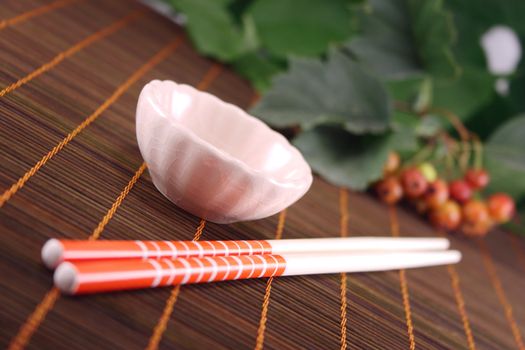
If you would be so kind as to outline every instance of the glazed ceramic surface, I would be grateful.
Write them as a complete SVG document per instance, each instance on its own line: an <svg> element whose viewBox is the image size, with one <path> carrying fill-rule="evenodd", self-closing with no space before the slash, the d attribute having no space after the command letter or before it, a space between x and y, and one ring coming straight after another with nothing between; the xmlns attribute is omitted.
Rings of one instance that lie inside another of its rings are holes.
<svg viewBox="0 0 525 350"><path fill-rule="evenodd" d="M155 80L146 85L140 94L136 117L136 129L139 146L155 185L159 191L176 204L194 215L219 223L229 223L237 221L260 219L274 214L289 206L305 194L312 182L311 170L298 150L281 135L234 105L222 101L216 97L187 85Z"/></svg>

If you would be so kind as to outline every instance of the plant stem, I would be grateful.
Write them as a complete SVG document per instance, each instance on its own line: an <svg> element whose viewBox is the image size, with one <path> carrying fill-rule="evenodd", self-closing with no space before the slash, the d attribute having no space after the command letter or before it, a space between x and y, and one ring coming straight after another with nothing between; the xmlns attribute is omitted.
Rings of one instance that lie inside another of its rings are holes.
<svg viewBox="0 0 525 350"><path fill-rule="evenodd" d="M433 152L435 148L435 144L436 143L432 142L425 146L420 150L410 159L405 163L410 164L415 164L420 163L429 158L430 156Z"/></svg>
<svg viewBox="0 0 525 350"><path fill-rule="evenodd" d="M481 169L483 165L483 146L479 138L476 134L472 133L471 132L471 137L473 140L474 149L475 153L474 160L474 167L477 169Z"/></svg>
<svg viewBox="0 0 525 350"><path fill-rule="evenodd" d="M462 172L465 172L468 167L471 151L471 144L467 141L463 141L459 144L461 144L461 150L462 150L459 158L459 162L460 168Z"/></svg>
<svg viewBox="0 0 525 350"><path fill-rule="evenodd" d="M458 163L461 171L465 172L469 165L471 153L474 153L474 167L478 169L482 168L483 158L483 146L478 136L468 130L457 115L451 111L440 107L432 107L425 111L420 112L414 111L408 103L396 100L394 103L394 107L401 112L410 113L415 115L422 116L428 113L435 113L446 118L459 135L460 139L460 154L458 158ZM451 142L449 135L445 133L444 138L448 146ZM413 161L421 156L426 147L413 157ZM451 165L455 157L451 155L451 159L447 159L447 163ZM455 144L451 147L452 153L456 153ZM447 153L447 158L450 156Z"/></svg>
<svg viewBox="0 0 525 350"><path fill-rule="evenodd" d="M446 109L438 107L433 107L428 110L428 112L432 112L437 113L447 118L447 119L458 133L462 141L467 142L469 139L470 133L461 121L457 115L450 111Z"/></svg>

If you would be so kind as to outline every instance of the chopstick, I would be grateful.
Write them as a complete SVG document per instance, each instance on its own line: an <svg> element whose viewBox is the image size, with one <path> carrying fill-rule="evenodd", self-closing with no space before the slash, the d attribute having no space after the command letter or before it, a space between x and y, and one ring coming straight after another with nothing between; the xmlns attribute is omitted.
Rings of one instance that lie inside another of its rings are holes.
<svg viewBox="0 0 525 350"><path fill-rule="evenodd" d="M55 285L65 294L81 294L166 286L181 284L199 283L252 278L348 272L366 272L430 266L457 263L462 258L459 251L450 251L402 252L385 251L381 252L347 252L317 253L268 254L229 256L214 256L168 259L168 258L140 260L140 259L64 262L59 265L54 274Z"/></svg>
<svg viewBox="0 0 525 350"><path fill-rule="evenodd" d="M207 256L232 256L266 254L282 254L324 252L349 252L375 251L390 252L436 250L447 250L450 242L444 238L403 238L381 237L352 237L350 238L326 238L306 239L213 241L90 241L49 239L42 249L42 260L47 267L54 268L63 261L74 261L120 259L149 259L202 257Z"/></svg>

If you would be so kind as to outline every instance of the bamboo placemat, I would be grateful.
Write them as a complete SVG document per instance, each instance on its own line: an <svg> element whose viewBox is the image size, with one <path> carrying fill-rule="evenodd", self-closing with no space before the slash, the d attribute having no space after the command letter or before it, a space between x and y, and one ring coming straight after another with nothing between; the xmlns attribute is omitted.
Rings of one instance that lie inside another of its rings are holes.
<svg viewBox="0 0 525 350"><path fill-rule="evenodd" d="M48 237L119 239L242 239L377 235L430 236L440 234L405 209L388 208L366 194L345 192L317 179L308 195L286 211L265 220L223 226L205 222L178 209L155 190L137 147L134 126L134 110L141 87L151 79L170 79L200 87L246 109L254 98L253 89L227 69L196 54L181 28L139 5L128 1L73 1L3 0L0 4L0 221L0 343L2 347L42 349L135 349L139 348L194 349L346 349L428 349L435 348L524 349L525 319L525 241L500 231L479 242L452 236L453 247L462 250L465 260L457 266L379 273L280 278L273 280L252 280L78 297L62 297L52 288L51 275L39 261L39 250Z"/></svg>

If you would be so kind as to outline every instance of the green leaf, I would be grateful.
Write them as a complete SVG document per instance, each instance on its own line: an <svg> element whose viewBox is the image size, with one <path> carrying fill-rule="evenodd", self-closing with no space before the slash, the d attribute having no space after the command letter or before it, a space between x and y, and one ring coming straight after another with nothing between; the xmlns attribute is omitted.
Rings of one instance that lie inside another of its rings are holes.
<svg viewBox="0 0 525 350"><path fill-rule="evenodd" d="M390 140L390 149L403 153L416 151L419 146L416 131L421 122L419 118L411 114L396 111L393 116L392 128L392 132Z"/></svg>
<svg viewBox="0 0 525 350"><path fill-rule="evenodd" d="M254 39L249 35L246 39L240 29L235 23L227 8L232 0L169 0L174 8L184 13L187 18L187 29L191 38L199 51L204 54L213 56L225 61L229 61L243 52L251 46L250 41Z"/></svg>
<svg viewBox="0 0 525 350"><path fill-rule="evenodd" d="M321 0L257 0L248 11L253 16L259 37L264 47L273 54L284 57L291 54L298 55L317 55L325 52L329 44L341 42L347 39L352 29L352 15L347 0L333 0L329 1Z"/></svg>
<svg viewBox="0 0 525 350"><path fill-rule="evenodd" d="M277 76L274 80L273 86L251 112L270 124L279 127L298 125L307 128L323 123L341 124L348 131L357 133L385 131L388 127L390 122L390 102L385 86L377 79L363 70L358 64L340 52L332 51L326 62L314 59L292 59L289 72Z"/></svg>
<svg viewBox="0 0 525 350"><path fill-rule="evenodd" d="M525 96L525 60L522 58L517 72L510 77L510 89L509 94L504 96L494 93L490 102L474 113L471 117L467 119L465 124L467 128L478 135L482 139L486 139L497 128L521 113L525 112L525 99L522 97Z"/></svg>
<svg viewBox="0 0 525 350"><path fill-rule="evenodd" d="M380 178L382 174L382 170L389 151L389 137L366 135L354 135L340 128L334 126L322 125L304 132L294 139L294 143L301 151L313 170L334 184L340 186L345 186L357 190L364 190L369 183Z"/></svg>
<svg viewBox="0 0 525 350"><path fill-rule="evenodd" d="M362 17L362 34L351 41L347 46L358 59L367 64L380 75L389 79L403 79L414 75L427 74L437 78L456 78L460 73L460 68L453 57L451 46L455 38L455 33L452 21L451 14L443 9L442 0L370 0L368 11Z"/></svg>
<svg viewBox="0 0 525 350"><path fill-rule="evenodd" d="M278 73L285 69L286 63L259 52L251 52L237 58L232 62L233 66L238 73L249 79L258 91L266 91L271 85L271 78Z"/></svg>
<svg viewBox="0 0 525 350"><path fill-rule="evenodd" d="M475 1L453 0L445 0L446 6L452 10L456 18L460 17L462 21L467 20L466 24L459 29L466 29L470 33L480 34L486 30L491 26L496 25L505 25L511 27L521 36L525 35L525 23L523 20L523 13L525 13L525 2L521 1L505 0L479 0Z"/></svg>
<svg viewBox="0 0 525 350"><path fill-rule="evenodd" d="M442 120L440 117L433 115L426 115L420 119L420 123L416 126L415 131L418 136L425 137L431 137L435 135L442 130L443 126Z"/></svg>
<svg viewBox="0 0 525 350"><path fill-rule="evenodd" d="M489 102L494 95L494 78L486 71L470 67L464 67L464 71L460 78L454 81L435 81L434 88L434 101L433 105L445 108L457 114L461 119L466 120L475 112Z"/></svg>
<svg viewBox="0 0 525 350"><path fill-rule="evenodd" d="M491 181L489 185L488 192L506 192L517 200L525 195L525 114L513 119L512 119L496 130L487 143L485 149L485 157L486 167L491 175Z"/></svg>
<svg viewBox="0 0 525 350"><path fill-rule="evenodd" d="M494 131L509 120L515 117L517 113L521 113L524 109L516 109L510 106L508 98L496 94L489 103L471 116L465 123L467 129L477 134L482 140L486 140Z"/></svg>
<svg viewBox="0 0 525 350"><path fill-rule="evenodd" d="M403 101L409 102L415 100L419 94L421 90L422 85L425 80L424 75L416 75L405 79L391 80L386 81L387 88L391 96L394 100Z"/></svg>

